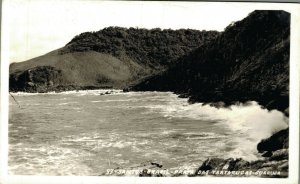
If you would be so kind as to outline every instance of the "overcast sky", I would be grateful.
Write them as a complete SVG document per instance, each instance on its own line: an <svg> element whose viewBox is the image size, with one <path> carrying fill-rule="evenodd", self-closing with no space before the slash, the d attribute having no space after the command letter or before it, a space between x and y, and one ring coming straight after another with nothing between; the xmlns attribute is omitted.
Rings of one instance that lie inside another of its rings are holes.
<svg viewBox="0 0 300 184"><path fill-rule="evenodd" d="M241 20L254 10L257 9L257 4L233 3L214 3L192 2L151 2L121 1L67 0L4 0L5 13L4 18L9 29L9 56L10 62L18 62L42 55L55 49L62 47L76 35L88 31L96 31L109 26L149 28L154 28L159 27L163 29L168 28L174 29L187 28L202 30L216 30L221 31L233 21Z"/></svg>

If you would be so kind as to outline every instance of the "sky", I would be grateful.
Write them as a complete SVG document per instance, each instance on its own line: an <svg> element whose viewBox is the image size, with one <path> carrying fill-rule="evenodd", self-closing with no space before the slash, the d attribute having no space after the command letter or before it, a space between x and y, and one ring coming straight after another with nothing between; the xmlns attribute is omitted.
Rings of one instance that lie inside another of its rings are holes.
<svg viewBox="0 0 300 184"><path fill-rule="evenodd" d="M243 3L215 3L193 2L161 2L115 1L77 0L4 0L3 9L4 7L4 19L9 39L9 62L21 62L47 53L51 51L62 47L67 43L75 36L83 32L92 31L97 31L106 27L111 26L147 28L177 29L184 28L203 30L212 30L223 31L225 27L234 21L241 20L258 7Z"/></svg>

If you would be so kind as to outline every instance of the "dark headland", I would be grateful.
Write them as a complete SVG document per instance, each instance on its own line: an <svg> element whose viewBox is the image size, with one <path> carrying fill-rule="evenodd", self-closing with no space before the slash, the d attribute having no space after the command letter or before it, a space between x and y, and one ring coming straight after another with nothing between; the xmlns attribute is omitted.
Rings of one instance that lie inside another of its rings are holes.
<svg viewBox="0 0 300 184"><path fill-rule="evenodd" d="M174 30L146 29L111 27L95 32L87 32L74 37L66 46L39 57L20 63L14 63L10 65L10 91L41 92L83 89L114 88L136 91L172 91L183 97L188 97L190 102L201 102L226 106L239 102L256 101L264 107L270 110L276 109L288 116L289 108L289 66L290 44L290 14L284 11L254 11L242 20L231 24L222 32L192 30L188 29ZM288 169L288 129L285 129L258 143L257 149L265 158L255 161L249 162L242 159L227 158L229 159L211 158L200 165L198 171L217 170L225 170L230 171L241 170L268 171L281 171L281 175L275 177L287 177Z"/></svg>

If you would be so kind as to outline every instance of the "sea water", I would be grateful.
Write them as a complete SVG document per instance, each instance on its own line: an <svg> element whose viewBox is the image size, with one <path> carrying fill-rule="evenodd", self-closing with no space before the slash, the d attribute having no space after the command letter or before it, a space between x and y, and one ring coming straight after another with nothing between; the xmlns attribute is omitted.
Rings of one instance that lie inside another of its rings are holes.
<svg viewBox="0 0 300 184"><path fill-rule="evenodd" d="M75 91L59 93L12 93L19 105L10 96L9 107L9 174L24 175L84 175L93 176L103 175L108 169L127 168L149 161L161 164L166 169L195 169L200 166L203 161L210 157L231 158L243 158L247 160L254 160L260 157L257 153L256 146L260 140L269 136L273 133L288 126L288 119L280 112L275 110L271 111L261 108L255 101L244 104L234 105L227 108L218 108L199 103L189 104L185 98L181 98L170 92L131 92L125 93L115 90L104 93L108 90L92 90L88 91Z"/></svg>

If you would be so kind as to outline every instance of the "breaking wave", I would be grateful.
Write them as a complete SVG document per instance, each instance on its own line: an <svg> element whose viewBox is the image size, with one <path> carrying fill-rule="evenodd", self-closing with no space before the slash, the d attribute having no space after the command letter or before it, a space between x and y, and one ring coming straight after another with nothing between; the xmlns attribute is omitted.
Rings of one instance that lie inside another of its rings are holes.
<svg viewBox="0 0 300 184"><path fill-rule="evenodd" d="M59 93L34 94L30 93L15 93L22 108L18 108L17 104L10 103L9 137L10 141L9 162L10 174L76 175L98 175L110 168L125 167L151 160L163 164L165 168L195 168L208 157L235 158L240 157L250 161L260 157L257 153L256 146L259 141L288 126L288 118L282 113L275 110L269 111L263 108L256 102L233 105L226 108L218 108L200 103L189 104L186 98L181 98L170 92L132 92L124 93L120 90L106 90L71 91ZM29 95L36 95L33 97L26 97Z"/></svg>
<svg viewBox="0 0 300 184"><path fill-rule="evenodd" d="M236 149L229 153L228 156L235 157L239 156L245 159L250 160L257 159L258 155L257 154L256 145L262 140L272 135L272 134L288 127L288 119L282 112L275 110L270 111L261 107L257 102L253 101L243 104L232 105L226 108L219 108L209 105L210 104L204 105L202 103L188 104L187 100L182 100L178 101L174 101L167 105L156 105L149 108L152 109L163 114L163 116L170 118L185 118L202 121L205 120L207 121L218 122L219 126L224 126L229 128L235 136L232 136L232 140L236 145Z"/></svg>

